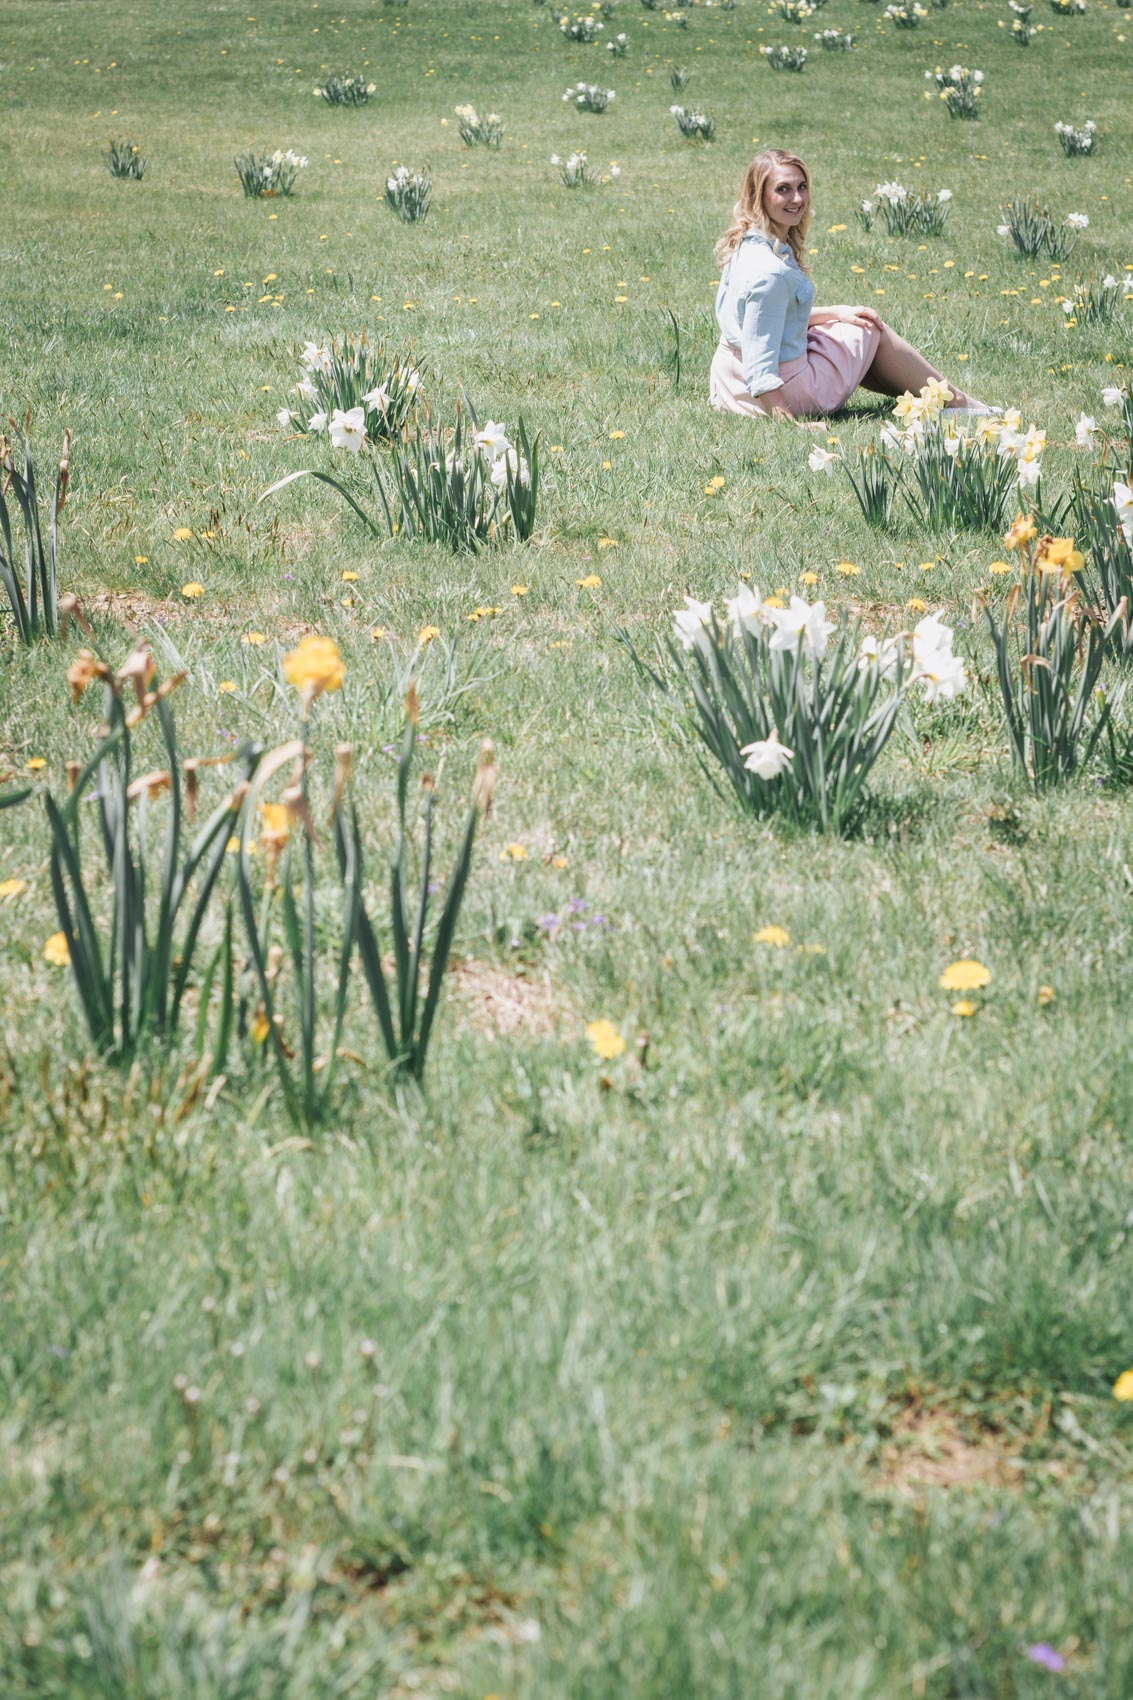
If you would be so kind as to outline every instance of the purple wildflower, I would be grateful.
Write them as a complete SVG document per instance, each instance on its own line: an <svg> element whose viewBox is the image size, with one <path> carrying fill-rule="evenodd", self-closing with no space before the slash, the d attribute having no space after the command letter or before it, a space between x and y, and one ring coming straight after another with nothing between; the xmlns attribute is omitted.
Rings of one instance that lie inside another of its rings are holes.
<svg viewBox="0 0 1133 1700"><path fill-rule="evenodd" d="M1027 1650L1027 1655L1032 1661L1053 1672L1063 1672L1066 1667L1066 1659L1047 1643L1040 1643L1030 1646Z"/></svg>
<svg viewBox="0 0 1133 1700"><path fill-rule="evenodd" d="M549 912L539 917L538 925L541 929L549 932L558 925L558 917L554 912Z"/></svg>
<svg viewBox="0 0 1133 1700"><path fill-rule="evenodd" d="M577 914L586 908L586 904L584 900L578 897L572 897L566 905L568 913Z"/></svg>

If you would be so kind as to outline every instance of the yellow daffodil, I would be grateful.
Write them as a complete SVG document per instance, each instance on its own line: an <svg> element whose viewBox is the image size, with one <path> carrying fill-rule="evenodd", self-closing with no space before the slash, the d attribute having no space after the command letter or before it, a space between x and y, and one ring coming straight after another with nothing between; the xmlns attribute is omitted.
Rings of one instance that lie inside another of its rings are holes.
<svg viewBox="0 0 1133 1700"><path fill-rule="evenodd" d="M1042 571L1057 572L1062 575L1069 576L1081 570L1085 564L1085 556L1074 547L1073 538L1049 538L1044 543L1036 563L1037 568Z"/></svg>
<svg viewBox="0 0 1133 1700"><path fill-rule="evenodd" d="M1032 517L1019 514L1010 527L1004 538L1005 546L1010 549L1020 549L1026 543L1034 538L1037 533L1036 526Z"/></svg>

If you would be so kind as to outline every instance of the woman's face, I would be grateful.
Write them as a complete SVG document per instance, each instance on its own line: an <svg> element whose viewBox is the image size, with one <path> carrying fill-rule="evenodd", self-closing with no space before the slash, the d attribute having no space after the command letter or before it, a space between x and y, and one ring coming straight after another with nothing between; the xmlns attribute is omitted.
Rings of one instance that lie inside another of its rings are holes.
<svg viewBox="0 0 1133 1700"><path fill-rule="evenodd" d="M809 191L806 178L798 168L787 168L771 175L767 180L764 191L764 213L773 224L783 228L790 228L798 224L806 212L809 202Z"/></svg>

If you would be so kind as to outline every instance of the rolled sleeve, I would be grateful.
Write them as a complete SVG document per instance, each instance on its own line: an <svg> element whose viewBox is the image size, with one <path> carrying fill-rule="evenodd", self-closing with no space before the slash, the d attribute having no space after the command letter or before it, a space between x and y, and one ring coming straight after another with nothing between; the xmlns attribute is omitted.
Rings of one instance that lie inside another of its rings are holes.
<svg viewBox="0 0 1133 1700"><path fill-rule="evenodd" d="M780 350L793 286L787 276L779 272L768 272L749 281L738 305L738 316L741 332L742 375L746 388L754 398L781 387L783 382L778 373Z"/></svg>

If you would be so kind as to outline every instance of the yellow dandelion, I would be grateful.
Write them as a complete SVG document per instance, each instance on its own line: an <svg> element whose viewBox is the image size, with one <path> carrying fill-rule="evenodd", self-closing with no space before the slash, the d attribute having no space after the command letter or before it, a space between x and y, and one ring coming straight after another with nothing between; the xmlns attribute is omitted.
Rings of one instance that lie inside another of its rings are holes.
<svg viewBox="0 0 1133 1700"><path fill-rule="evenodd" d="M45 942L43 952L44 958L51 966L66 966L70 960L69 944L66 936L61 930L49 936Z"/></svg>
<svg viewBox="0 0 1133 1700"><path fill-rule="evenodd" d="M1010 563L1000 560L996 560L989 564L989 571L991 575L999 576L1010 574L1014 569Z"/></svg>
<svg viewBox="0 0 1133 1700"><path fill-rule="evenodd" d="M812 570L807 570L799 574L800 582L809 586L813 586L819 582L819 577L818 573Z"/></svg>
<svg viewBox="0 0 1133 1700"><path fill-rule="evenodd" d="M40 771L47 765L46 758L40 757L33 757L26 760L25 767L27 771L36 772Z"/></svg>
<svg viewBox="0 0 1133 1700"><path fill-rule="evenodd" d="M598 549L601 550L617 546L615 540L607 536L604 536L598 539L597 544Z"/></svg>
<svg viewBox="0 0 1133 1700"><path fill-rule="evenodd" d="M172 535L174 541L187 541L192 539L194 534L190 527L182 526L174 530Z"/></svg>
<svg viewBox="0 0 1133 1700"><path fill-rule="evenodd" d="M237 694L238 688L234 682L230 680L225 680L220 682L217 688L219 693L224 694Z"/></svg>
<svg viewBox="0 0 1133 1700"><path fill-rule="evenodd" d="M521 843L511 842L500 853L500 860L510 860L514 862L520 862L527 859L527 851Z"/></svg>
<svg viewBox="0 0 1133 1700"><path fill-rule="evenodd" d="M356 582L359 578L358 572L350 570L344 570L341 574L341 582Z"/></svg>
<svg viewBox="0 0 1133 1700"><path fill-rule="evenodd" d="M780 925L769 924L756 931L753 935L753 942L764 944L776 949L783 949L790 943L790 935L788 930Z"/></svg>
<svg viewBox="0 0 1133 1700"><path fill-rule="evenodd" d="M204 587L201 583L194 581L184 584L181 588L181 593L184 598L192 600L200 597L204 592Z"/></svg>
<svg viewBox="0 0 1133 1700"><path fill-rule="evenodd" d="M602 582L598 574L592 573L576 580L576 583L580 588L593 589L599 588Z"/></svg>
<svg viewBox="0 0 1133 1700"><path fill-rule="evenodd" d="M513 596L522 597L528 594L528 586L520 584L515 584L510 587L510 591Z"/></svg>
<svg viewBox="0 0 1133 1700"><path fill-rule="evenodd" d="M1037 994L1037 1000L1040 1006L1044 1007L1050 1004L1053 1000L1055 996L1054 988L1048 984L1044 984L1039 986Z"/></svg>
<svg viewBox="0 0 1133 1700"><path fill-rule="evenodd" d="M282 668L285 681L299 692L308 706L325 691L336 691L341 688L344 677L344 665L336 644L332 638L309 634L303 638L298 646L283 657Z"/></svg>
<svg viewBox="0 0 1133 1700"><path fill-rule="evenodd" d="M836 569L839 574L846 577L858 576L860 572L859 567L854 563L847 560L836 562Z"/></svg>
<svg viewBox="0 0 1133 1700"><path fill-rule="evenodd" d="M625 438L625 431L618 429L616 429L609 432L609 440L619 440Z"/></svg>
<svg viewBox="0 0 1133 1700"><path fill-rule="evenodd" d="M434 641L440 634L440 629L433 625L426 625L421 628L417 637L417 642L419 646L424 647Z"/></svg>
<svg viewBox="0 0 1133 1700"><path fill-rule="evenodd" d="M600 1059L606 1061L616 1058L626 1050L626 1043L617 1029L610 1021L603 1017L586 1024L585 1034Z"/></svg>
<svg viewBox="0 0 1133 1700"><path fill-rule="evenodd" d="M1133 1368L1120 1374L1113 1386L1113 1397L1120 1402L1133 1402Z"/></svg>
<svg viewBox="0 0 1133 1700"><path fill-rule="evenodd" d="M939 977L939 984L942 989L954 991L970 991L982 988L989 984L992 977L991 972L976 959L961 959L948 966Z"/></svg>
<svg viewBox="0 0 1133 1700"><path fill-rule="evenodd" d="M27 882L21 879L13 877L0 881L0 899L13 899L20 895L28 889Z"/></svg>
<svg viewBox="0 0 1133 1700"><path fill-rule="evenodd" d="M959 999L951 1007L951 1014L956 1017L965 1018L973 1016L976 1012L976 1007L969 999Z"/></svg>
<svg viewBox="0 0 1133 1700"><path fill-rule="evenodd" d="M918 597L913 597L908 600L905 606L907 611L915 613L925 613L927 610L927 605L924 600Z"/></svg>

